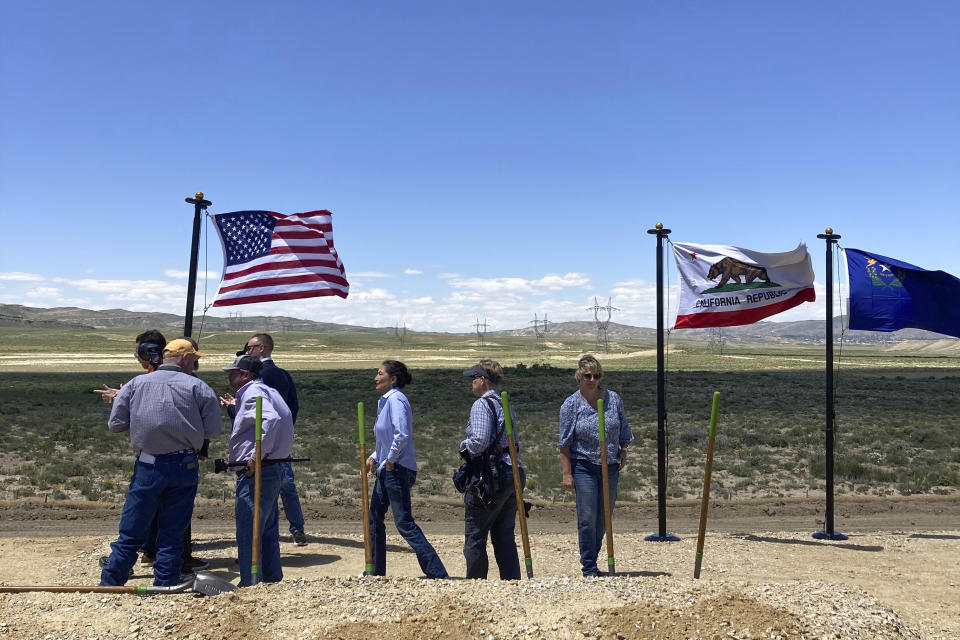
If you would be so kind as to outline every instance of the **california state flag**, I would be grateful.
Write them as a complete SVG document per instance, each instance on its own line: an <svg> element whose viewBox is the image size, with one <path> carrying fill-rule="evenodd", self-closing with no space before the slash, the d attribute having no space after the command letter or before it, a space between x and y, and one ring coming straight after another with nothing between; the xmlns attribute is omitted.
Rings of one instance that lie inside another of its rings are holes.
<svg viewBox="0 0 960 640"><path fill-rule="evenodd" d="M762 253L732 246L688 243L672 243L680 278L681 293L675 329L733 326L750 324L797 306L804 302L815 300L814 273L805 244L801 242L795 250L783 253Z"/></svg>

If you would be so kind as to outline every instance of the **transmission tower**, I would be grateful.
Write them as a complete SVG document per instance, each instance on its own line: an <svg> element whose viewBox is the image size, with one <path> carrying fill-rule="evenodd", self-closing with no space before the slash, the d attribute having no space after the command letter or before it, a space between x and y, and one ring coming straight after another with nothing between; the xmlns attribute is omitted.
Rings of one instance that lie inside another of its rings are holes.
<svg viewBox="0 0 960 640"><path fill-rule="evenodd" d="M477 336L478 346L483 348L485 336L487 329L487 322L486 317L481 325L480 321L479 321L478 317L474 326Z"/></svg>
<svg viewBox="0 0 960 640"><path fill-rule="evenodd" d="M537 342L537 349L541 350L546 348L545 341L545 337L548 332L550 323L546 313L542 321L539 320L535 312L535 317L533 323L532 322Z"/></svg>
<svg viewBox="0 0 960 640"><path fill-rule="evenodd" d="M713 350L719 352L719 355L723 355L724 338L723 336L722 327L713 327L710 331L709 347Z"/></svg>
<svg viewBox="0 0 960 640"><path fill-rule="evenodd" d="M404 345L405 338L407 330L405 323L405 321L401 329L399 322L395 325L395 334L399 341L400 346Z"/></svg>
<svg viewBox="0 0 960 640"><path fill-rule="evenodd" d="M235 312L228 312L228 317L233 320L234 320L233 324L235 329L239 330L243 329L243 311L237 311Z"/></svg>
<svg viewBox="0 0 960 640"><path fill-rule="evenodd" d="M609 351L608 328L612 315L612 311L619 311L619 309L611 306L612 298L608 298L608 304L605 306L600 306L596 296L592 307L588 307L585 309L594 311L595 321L597 329L597 340L596 349L599 351ZM601 311L606 311L606 320L601 320Z"/></svg>

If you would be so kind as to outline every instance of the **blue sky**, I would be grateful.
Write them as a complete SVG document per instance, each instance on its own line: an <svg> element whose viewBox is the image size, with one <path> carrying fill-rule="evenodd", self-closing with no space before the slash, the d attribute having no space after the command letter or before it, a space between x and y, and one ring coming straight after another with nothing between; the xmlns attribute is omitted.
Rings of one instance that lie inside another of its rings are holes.
<svg viewBox="0 0 960 640"><path fill-rule="evenodd" d="M200 189L213 201L212 213L254 209L294 212L323 208L333 211L336 244L351 282L351 296L213 309L377 326L405 323L414 330L469 331L478 316L495 329L517 328L546 313L552 321L592 320L592 299L613 297L616 323L654 325L655 240L645 231L661 220L677 241L736 245L764 252L787 251L806 241L817 273L818 299L774 319L823 318L824 246L815 236L831 225L847 245L960 275L956 243L960 197L960 2L276 2L0 2L0 206L6 238L0 260L0 302L38 306L75 306L183 313L193 210L182 200ZM222 257L216 233L201 244L200 268L208 270L206 302L216 294ZM197 310L205 303L201 279Z"/></svg>

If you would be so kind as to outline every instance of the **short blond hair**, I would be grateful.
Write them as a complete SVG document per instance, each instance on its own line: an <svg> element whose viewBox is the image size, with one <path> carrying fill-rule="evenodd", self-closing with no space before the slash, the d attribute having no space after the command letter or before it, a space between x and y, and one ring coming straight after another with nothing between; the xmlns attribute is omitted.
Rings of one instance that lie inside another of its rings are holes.
<svg viewBox="0 0 960 640"><path fill-rule="evenodd" d="M596 357L591 354L585 354L578 360L578 368L575 374L575 378L578 384L582 382L582 373L591 373L603 375L602 367Z"/></svg>
<svg viewBox="0 0 960 640"><path fill-rule="evenodd" d="M503 378L503 370L500 364L492 359L484 358L479 361L479 366L488 374L489 380L493 382L495 385L499 385Z"/></svg>

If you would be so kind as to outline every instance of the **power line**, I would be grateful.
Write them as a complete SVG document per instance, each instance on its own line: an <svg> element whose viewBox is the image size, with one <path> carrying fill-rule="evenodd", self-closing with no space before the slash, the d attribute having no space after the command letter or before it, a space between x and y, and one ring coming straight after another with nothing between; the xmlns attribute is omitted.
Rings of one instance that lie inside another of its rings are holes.
<svg viewBox="0 0 960 640"><path fill-rule="evenodd" d="M541 350L546 348L545 341L545 337L549 330L549 326L550 322L545 313L542 321L539 320L535 312L534 322L532 323L537 341L537 349Z"/></svg>
<svg viewBox="0 0 960 640"><path fill-rule="evenodd" d="M481 325L479 318L477 318L474 328L476 332L477 336L478 346L483 348L484 344L485 336L487 329L487 322L486 317Z"/></svg>

